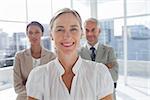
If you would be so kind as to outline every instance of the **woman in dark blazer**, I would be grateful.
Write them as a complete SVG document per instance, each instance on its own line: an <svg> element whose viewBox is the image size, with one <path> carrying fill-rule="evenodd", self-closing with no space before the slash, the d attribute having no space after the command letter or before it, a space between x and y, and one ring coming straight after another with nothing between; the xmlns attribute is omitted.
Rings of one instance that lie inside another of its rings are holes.
<svg viewBox="0 0 150 100"><path fill-rule="evenodd" d="M42 25L39 22L33 21L27 25L26 30L27 36L31 45L29 49L26 49L17 53L16 53L14 65L13 72L13 79L15 92L18 94L16 100L27 100L26 89L25 87L28 76L30 72L33 68L38 66L41 65L45 64L51 60L55 59L55 54L42 47L41 42L41 38L43 35L44 29Z"/></svg>

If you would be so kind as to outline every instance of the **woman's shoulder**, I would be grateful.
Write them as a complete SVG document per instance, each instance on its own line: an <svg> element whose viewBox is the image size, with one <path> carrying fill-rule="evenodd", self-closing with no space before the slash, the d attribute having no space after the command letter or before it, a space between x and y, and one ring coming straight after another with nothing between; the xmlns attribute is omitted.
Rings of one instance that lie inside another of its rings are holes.
<svg viewBox="0 0 150 100"><path fill-rule="evenodd" d="M56 58L56 54L53 52L45 48L41 49L43 50L43 55L46 55L51 57L52 58Z"/></svg>
<svg viewBox="0 0 150 100"><path fill-rule="evenodd" d="M40 74L38 73L42 74L47 71L46 70L46 69L48 65L46 64L42 65L39 66L34 68L34 70L33 68L31 72L34 73Z"/></svg>
<svg viewBox="0 0 150 100"><path fill-rule="evenodd" d="M27 55L30 54L30 50L28 49L24 49L16 52L16 56L19 56L27 54Z"/></svg>
<svg viewBox="0 0 150 100"><path fill-rule="evenodd" d="M33 73L36 73L43 74L47 73L52 66L54 66L54 60L51 61L47 63L34 68L33 70L32 68Z"/></svg>
<svg viewBox="0 0 150 100"><path fill-rule="evenodd" d="M95 62L90 60L82 59L83 66L89 69L95 70L94 69L96 70L94 71L98 71L103 72L104 70L104 73L107 69L108 70L106 66L102 63Z"/></svg>
<svg viewBox="0 0 150 100"><path fill-rule="evenodd" d="M92 67L91 65L95 66L93 67L100 66L104 66L104 64L93 61L85 59L82 58L82 63L86 65L88 65Z"/></svg>

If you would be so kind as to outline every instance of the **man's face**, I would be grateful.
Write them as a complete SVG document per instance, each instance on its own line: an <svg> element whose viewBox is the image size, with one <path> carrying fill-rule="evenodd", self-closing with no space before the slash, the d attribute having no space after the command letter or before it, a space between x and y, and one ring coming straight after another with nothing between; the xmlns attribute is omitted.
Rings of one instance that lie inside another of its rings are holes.
<svg viewBox="0 0 150 100"><path fill-rule="evenodd" d="M100 32L100 30L94 21L88 21L87 23L86 21L84 28L85 28L86 38L88 42L91 46L94 46L98 41L99 36Z"/></svg>

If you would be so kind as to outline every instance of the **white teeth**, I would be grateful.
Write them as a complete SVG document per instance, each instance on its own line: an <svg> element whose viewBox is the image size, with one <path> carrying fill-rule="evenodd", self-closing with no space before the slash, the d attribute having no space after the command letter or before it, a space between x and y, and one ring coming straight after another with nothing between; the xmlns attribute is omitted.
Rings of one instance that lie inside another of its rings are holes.
<svg viewBox="0 0 150 100"><path fill-rule="evenodd" d="M63 46L68 47L73 45L73 43L62 43Z"/></svg>

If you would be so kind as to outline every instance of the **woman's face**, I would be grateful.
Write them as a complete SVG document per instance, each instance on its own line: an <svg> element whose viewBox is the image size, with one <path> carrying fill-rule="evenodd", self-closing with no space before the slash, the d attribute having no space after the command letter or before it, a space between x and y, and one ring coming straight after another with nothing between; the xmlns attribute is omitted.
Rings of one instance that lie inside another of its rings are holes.
<svg viewBox="0 0 150 100"><path fill-rule="evenodd" d="M80 44L80 38L81 34L82 30L81 32L81 27L78 20L77 19L72 13L65 13L61 15L54 21L52 31L52 37L55 43L55 46L58 53L68 54L73 53L77 53L77 50Z"/></svg>
<svg viewBox="0 0 150 100"><path fill-rule="evenodd" d="M40 45L41 41L42 33L43 35L42 31L39 26L35 25L31 25L28 27L27 34L27 35L32 46L39 45Z"/></svg>

